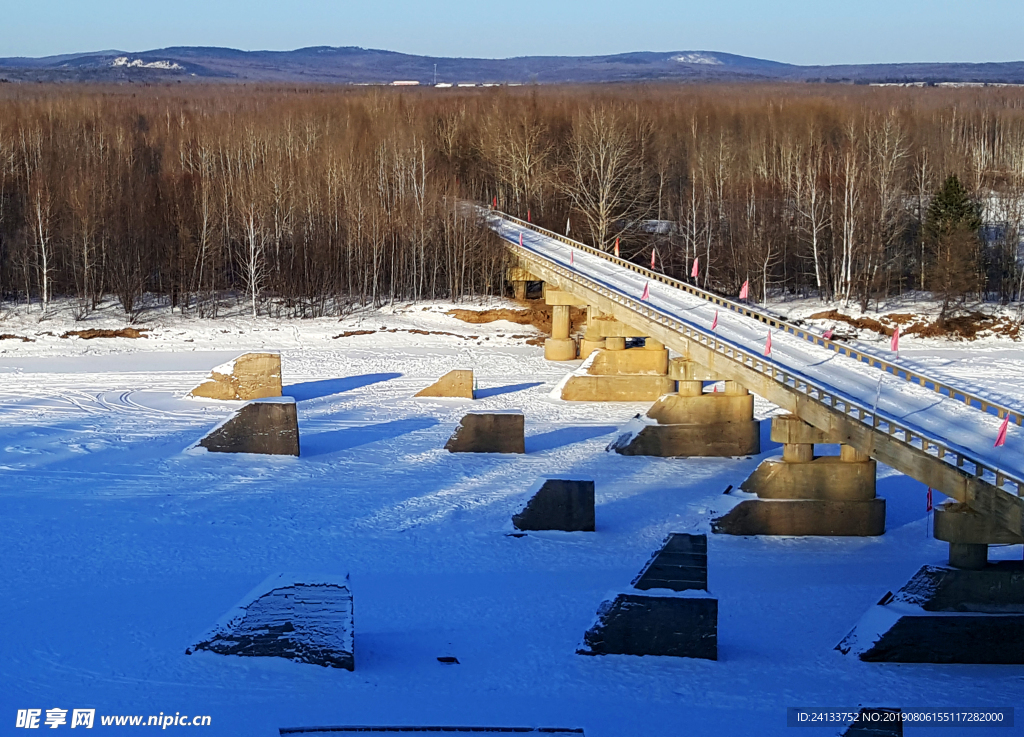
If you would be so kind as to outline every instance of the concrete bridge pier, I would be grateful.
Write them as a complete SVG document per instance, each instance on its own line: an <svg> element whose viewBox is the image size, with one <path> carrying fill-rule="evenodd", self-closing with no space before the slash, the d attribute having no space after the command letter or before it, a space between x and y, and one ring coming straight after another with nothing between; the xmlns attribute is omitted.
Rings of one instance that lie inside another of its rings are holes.
<svg viewBox="0 0 1024 737"><path fill-rule="evenodd" d="M713 522L713 530L718 533L744 535L845 536L875 536L883 533L885 524L885 500L876 496L876 462L850 446L842 445L839 456L814 456L814 444L830 443L828 435L791 414L773 417L771 435L772 441L784 444L782 457L765 460L740 487L742 491L755 494L759 498L744 501Z"/></svg>
<svg viewBox="0 0 1024 737"><path fill-rule="evenodd" d="M1024 544L1024 538L999 525L990 517L982 515L970 509L966 504L951 502L936 508L934 515L934 537L949 543L949 566L967 570L982 570L988 566L988 545L997 544Z"/></svg>
<svg viewBox="0 0 1024 737"><path fill-rule="evenodd" d="M576 341L570 337L571 325L570 306L586 306L585 302L567 292L546 288L544 292L545 302L552 307L552 337L545 341L545 359L553 361L562 361L575 360L577 356L577 348Z"/></svg>
<svg viewBox="0 0 1024 737"><path fill-rule="evenodd" d="M626 339L644 337L643 332L591 309L590 318L581 345L587 352L587 359L577 372L572 375L563 386L562 399L573 401L652 401L674 389L674 383L668 376L668 350L662 343L646 337L645 346L626 348Z"/></svg>
<svg viewBox="0 0 1024 737"><path fill-rule="evenodd" d="M753 397L746 388L734 381L725 381L725 392L704 393L704 380L715 380L701 367L685 358L671 359L668 369L668 378L676 382L677 390L660 397L647 413L641 430L620 437L610 448L621 454L666 457L726 457L758 454L760 450L760 423L753 417Z"/></svg>
<svg viewBox="0 0 1024 737"><path fill-rule="evenodd" d="M589 338L586 331L581 339L579 345L579 357L584 360L590 356L594 351L606 348L606 339L595 336ZM600 310L593 306L588 306L586 325L588 330L594 320L601 316ZM621 348L625 349L624 339Z"/></svg>

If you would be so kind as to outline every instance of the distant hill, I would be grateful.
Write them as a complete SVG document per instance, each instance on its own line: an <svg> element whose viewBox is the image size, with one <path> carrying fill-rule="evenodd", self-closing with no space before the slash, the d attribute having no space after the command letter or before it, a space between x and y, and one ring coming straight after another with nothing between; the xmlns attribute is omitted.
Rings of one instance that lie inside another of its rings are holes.
<svg viewBox="0 0 1024 737"><path fill-rule="evenodd" d="M213 47L173 47L142 52L104 51L37 58L0 58L0 78L11 81L116 82L177 81L185 80L325 84L387 84L401 80L433 85L436 64L437 82L445 84L530 84L673 81L804 81L856 83L969 83L1024 84L1024 62L988 63L934 63L801 66L711 51L639 52L602 56L534 56L499 59L431 57L355 47L311 47L288 51L246 51Z"/></svg>

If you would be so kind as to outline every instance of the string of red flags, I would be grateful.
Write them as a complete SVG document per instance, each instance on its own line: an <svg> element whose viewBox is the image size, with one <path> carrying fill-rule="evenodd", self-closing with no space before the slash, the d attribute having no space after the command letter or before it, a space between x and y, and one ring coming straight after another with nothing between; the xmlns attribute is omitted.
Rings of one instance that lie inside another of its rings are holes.
<svg viewBox="0 0 1024 737"><path fill-rule="evenodd" d="M616 239L614 249L614 253L617 258L620 256L619 239L617 236Z"/></svg>
<svg viewBox="0 0 1024 737"><path fill-rule="evenodd" d="M892 351L898 353L899 351L899 338L900 336L898 324L895 328L891 338L891 342L890 346Z"/></svg>
<svg viewBox="0 0 1024 737"><path fill-rule="evenodd" d="M772 352L772 335L770 329L767 334L767 337L763 354L768 357L770 357Z"/></svg>
<svg viewBox="0 0 1024 737"><path fill-rule="evenodd" d="M743 284L740 291L739 295L739 299L744 300L748 299L749 295L749 280L746 280Z"/></svg>
<svg viewBox="0 0 1024 737"><path fill-rule="evenodd" d="M645 285L641 298L642 301L649 301L650 298L649 283L648 281Z"/></svg>
<svg viewBox="0 0 1024 737"><path fill-rule="evenodd" d="M1009 414L1007 414L1002 423L998 432L994 447L1001 447L1005 445L1008 430Z"/></svg>
<svg viewBox="0 0 1024 737"><path fill-rule="evenodd" d="M692 265L691 274L691 278L697 279L699 274L699 258L695 258Z"/></svg>
<svg viewBox="0 0 1024 737"><path fill-rule="evenodd" d="M719 312L720 311L716 310L713 322L711 326L712 331L713 331L717 330L718 322Z"/></svg>

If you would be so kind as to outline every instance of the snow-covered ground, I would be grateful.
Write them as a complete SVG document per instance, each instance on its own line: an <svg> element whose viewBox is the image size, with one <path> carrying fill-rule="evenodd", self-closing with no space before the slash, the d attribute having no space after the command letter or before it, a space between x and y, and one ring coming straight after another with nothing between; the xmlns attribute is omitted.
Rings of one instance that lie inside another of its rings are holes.
<svg viewBox="0 0 1024 737"><path fill-rule="evenodd" d="M739 501L723 491L738 486L762 459L658 459L607 454L605 447L644 404L565 403L548 395L574 364L551 364L521 337L534 329L509 323L465 324L445 315L447 305L404 305L339 320L188 319L158 311L145 315L146 339L59 338L68 330L125 327L113 307L84 323L17 310L0 316L0 331L35 341L0 340L0 561L0 623L1 733L12 733L17 709L96 709L99 715L203 714L213 719L203 734L273 736L281 726L406 724L582 727L588 737L631 735L785 735L787 706L1024 706L1024 667L867 664L832 649L882 595L901 586L924 564L944 562L947 547L928 535L923 486L881 467L878 492L888 500L888 532L875 539L709 538L709 589L719 600L719 660L575 655L602 599L627 585L669 532L709 531L709 520ZM355 601L356 672L264 659L184 653L255 585L277 572L350 578ZM286 392L298 402L302 456L287 459L183 452L234 409L230 403L184 398L212 367L253 349L281 349ZM980 344L908 340L904 354L1020 405L1024 400L1024 350L1006 341ZM597 532L509 536L510 518L543 476L596 480ZM520 456L451 455L442 446L468 408L524 410L527 454ZM472 401L411 398L448 369L473 367L482 398ZM1021 558L1018 546L993 549L992 558ZM1018 728L972 730L970 734L1024 734ZM835 735L836 728L806 728L802 735ZM949 729L917 729L907 734L952 735ZM764 424L764 456L775 454ZM456 656L460 665L441 665L438 656ZM759 418L776 410L758 400ZM332 338L357 329L374 333Z"/></svg>

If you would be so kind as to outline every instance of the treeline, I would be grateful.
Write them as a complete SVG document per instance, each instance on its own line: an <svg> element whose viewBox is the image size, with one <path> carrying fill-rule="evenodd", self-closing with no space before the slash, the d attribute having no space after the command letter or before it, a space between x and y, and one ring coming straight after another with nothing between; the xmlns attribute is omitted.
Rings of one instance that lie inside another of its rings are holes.
<svg viewBox="0 0 1024 737"><path fill-rule="evenodd" d="M646 263L657 252L657 269L687 277L694 258L700 258L700 285L732 295L749 279L754 298L783 291L864 303L909 289L934 290L949 304L965 298L1020 300L1024 277L1019 250L1024 213L1024 92L1009 88L976 90L884 89L838 86L669 86L493 89L456 91L343 88L298 90L220 86L121 88L10 85L0 91L0 294L46 307L54 297L74 296L83 317L110 294L133 316L148 293L183 311L214 316L226 303L242 300L254 314L316 316L340 313L356 304L501 293L506 252L479 224L470 202L488 203L574 237ZM960 217L970 233L929 222L929 206L952 174L979 217Z"/></svg>

